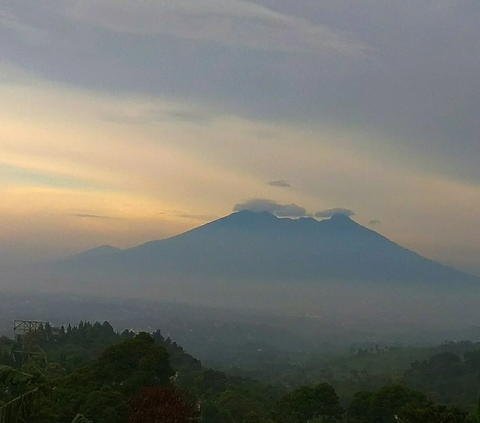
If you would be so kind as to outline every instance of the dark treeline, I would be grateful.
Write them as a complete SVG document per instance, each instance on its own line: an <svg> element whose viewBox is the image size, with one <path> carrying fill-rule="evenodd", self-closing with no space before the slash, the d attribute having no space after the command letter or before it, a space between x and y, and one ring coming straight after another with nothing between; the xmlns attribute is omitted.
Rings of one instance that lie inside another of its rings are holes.
<svg viewBox="0 0 480 423"><path fill-rule="evenodd" d="M27 421L33 423L65 423L87 421L102 423L144 422L267 423L333 422L374 423L407 422L414 423L464 423L476 421L475 405L480 391L480 351L442 351L426 360L414 362L399 380L393 377L382 386L381 381L365 383L358 373L352 386L362 388L348 395L342 394L341 385L344 381L318 381L295 389L283 384L266 384L247 377L236 376L204 367L201 362L185 352L183 348L157 331L151 334L128 331L117 333L109 323L80 322L79 326L55 328L46 325L26 339L0 338L0 423L7 423Z"/></svg>

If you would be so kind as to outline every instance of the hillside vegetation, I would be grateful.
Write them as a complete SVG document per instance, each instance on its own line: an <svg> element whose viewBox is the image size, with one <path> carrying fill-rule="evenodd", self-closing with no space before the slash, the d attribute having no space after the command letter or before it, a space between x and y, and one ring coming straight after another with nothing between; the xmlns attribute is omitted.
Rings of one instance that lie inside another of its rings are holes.
<svg viewBox="0 0 480 423"><path fill-rule="evenodd" d="M150 334L143 332L137 334L127 330L117 334L109 323L80 322L78 326L54 329L48 325L31 334L29 355L22 352L20 341L1 337L0 388L0 422L55 423L89 421L101 423L140 422L204 422L208 423L309 422L333 422L337 421L387 423L396 421L411 422L473 422L480 385L480 345L471 343L451 343L428 349L405 349L398 347L352 349L348 355L319 362L310 361L309 366L301 368L304 375L295 383L285 383L286 378L294 379L287 366L270 377L275 383L255 380L253 371L246 377L238 367L235 372L214 370L205 366L158 330ZM402 365L416 358L402 371Z"/></svg>

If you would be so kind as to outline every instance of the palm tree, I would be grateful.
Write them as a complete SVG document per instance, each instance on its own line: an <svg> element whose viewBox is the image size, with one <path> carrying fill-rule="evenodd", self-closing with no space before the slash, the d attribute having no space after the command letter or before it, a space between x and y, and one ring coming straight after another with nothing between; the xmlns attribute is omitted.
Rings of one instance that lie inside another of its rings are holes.
<svg viewBox="0 0 480 423"><path fill-rule="evenodd" d="M49 387L44 384L33 388L6 403L0 403L0 423L14 423L27 422L29 417L35 412L35 404L41 393ZM18 385L23 384L28 385L32 380L34 376L20 371L5 365L0 365L0 383L7 385ZM91 423L83 415L77 414L72 421L72 423Z"/></svg>

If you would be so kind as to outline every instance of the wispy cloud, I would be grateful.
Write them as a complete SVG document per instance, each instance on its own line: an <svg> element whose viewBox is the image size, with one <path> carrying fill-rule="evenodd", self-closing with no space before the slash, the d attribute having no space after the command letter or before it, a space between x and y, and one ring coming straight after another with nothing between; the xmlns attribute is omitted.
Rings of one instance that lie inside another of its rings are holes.
<svg viewBox="0 0 480 423"><path fill-rule="evenodd" d="M39 44L49 42L50 38L47 30L37 27L19 19L17 15L10 9L0 6L0 28L9 30L15 32L16 35L24 41L30 43Z"/></svg>
<svg viewBox="0 0 480 423"><path fill-rule="evenodd" d="M334 31L323 25L317 25L303 19L276 12L252 2L240 0L164 0L160 2L136 2L125 0L84 0L66 8L68 14L77 19L84 20L115 31L147 35L164 34L187 39L215 42L220 44L260 49L300 52L333 52L342 55L360 57L370 50L364 43L344 33Z"/></svg>
<svg viewBox="0 0 480 423"><path fill-rule="evenodd" d="M109 216L101 215L89 214L78 213L74 214L71 214L71 216L82 218L101 219L118 219L118 217Z"/></svg>
<svg viewBox="0 0 480 423"><path fill-rule="evenodd" d="M197 110L179 109L161 109L149 108L137 110L136 109L128 110L108 110L101 113L100 118L106 121L123 123L128 124L143 124L157 122L175 122L188 123L200 125L206 125L212 121L212 117L205 113Z"/></svg>
<svg viewBox="0 0 480 423"><path fill-rule="evenodd" d="M267 182L267 186L268 185L275 187L287 188L292 186L288 183L288 182L282 179L283 180L276 180Z"/></svg>
<svg viewBox="0 0 480 423"><path fill-rule="evenodd" d="M349 209L343 208L331 208L333 209L328 209L320 211L316 213L315 212L315 217L322 218L329 218L336 214L340 214L345 215L350 217L355 215L355 212Z"/></svg>
<svg viewBox="0 0 480 423"><path fill-rule="evenodd" d="M208 221L206 222L212 221L218 218L218 216L213 215L201 214L185 213L181 213L176 215L178 217L186 219L198 220L203 221Z"/></svg>
<svg viewBox="0 0 480 423"><path fill-rule="evenodd" d="M476 84L479 54L465 55L478 50L478 43L465 43L447 31L442 35L458 41L447 43L433 31L428 38L436 47L408 49L410 37L385 41L383 52L391 62L381 71L348 65L351 60L325 60L323 54L276 54L286 45L268 40L262 52L228 39L222 48L209 42L199 43L184 37L166 36L162 29L112 34L100 23L89 24L85 16L76 21L65 19L53 23L37 12L48 5L59 5L58 0L40 2L7 0L16 13L17 22L33 27L42 25L67 36L39 49L14 41L24 28L1 27L0 45L2 61L17 63L17 67L0 64L1 162L15 170L0 179L1 239L6 246L21 233L24 246L53 232L58 247L88 239L88 246L109 243L126 246L193 228L203 219L225 215L240 198L277 199L268 203L242 204L282 215L302 216L322 205L351 205L362 222L381 214L383 232L392 239L427 256L454 259L467 256L463 252L468 246L472 263L478 255L478 238L471 229L479 222L478 146ZM295 190L274 188L266 183L276 175L295 182ZM136 12L122 1L106 3L112 13L124 3L128 28ZM220 16L220 22L240 22L241 32L254 20L250 15L242 18ZM454 142L444 143L441 136L418 137L430 131L454 134ZM467 38L478 40L460 20L451 19ZM116 219L71 217L68 213L120 217ZM260 25L268 29L279 16L260 18ZM445 156L444 166L438 168L433 154L437 150ZM187 9L177 10L179 2L170 7L187 22ZM462 165L453 178L445 174L456 162ZM450 57L444 45L464 46ZM198 10L190 19L206 30ZM373 23L371 31L393 38ZM297 8L288 1L279 0L287 10ZM327 18L312 15L312 22L328 22ZM414 123L411 137L401 130ZM476 182L461 177L468 169ZM308 37L297 42L311 49ZM473 166L463 165L460 155L464 155ZM449 68L440 65L443 60L456 63ZM347 68L353 71L345 78L341 71ZM281 112L282 120L267 120ZM65 232L76 234L65 241ZM175 209L182 213L159 213ZM113 124L108 117L124 124ZM74 2L61 3L69 8ZM216 32L208 40L219 38Z"/></svg>
<svg viewBox="0 0 480 423"><path fill-rule="evenodd" d="M280 204L275 201L267 199L252 199L235 205L233 210L238 212L239 211L248 210L256 212L261 212L265 211L275 215L279 217L304 217L309 216L305 208L297 205L293 203L289 204Z"/></svg>

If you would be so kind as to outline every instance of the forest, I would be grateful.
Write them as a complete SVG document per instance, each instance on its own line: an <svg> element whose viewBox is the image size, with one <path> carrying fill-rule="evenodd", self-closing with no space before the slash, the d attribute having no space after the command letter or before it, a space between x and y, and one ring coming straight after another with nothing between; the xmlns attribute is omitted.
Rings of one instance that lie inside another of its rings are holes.
<svg viewBox="0 0 480 423"><path fill-rule="evenodd" d="M312 360L305 366L281 360L271 351L257 363L258 375L252 365L249 370L238 367L210 368L186 352L182 347L157 330L152 333L127 331L118 332L107 322L82 322L75 326L52 328L48 323L15 339L4 336L0 337L0 423L28 422L33 423L160 423L204 422L209 423L283 423L324 422L381 423L399 422L410 423L464 423L477 421L477 406L480 389L480 344L469 342L450 342L431 348L384 347L376 346L351 348L348 354L316 362ZM277 366L263 366L267 361ZM261 373L262 366L269 371Z"/></svg>

